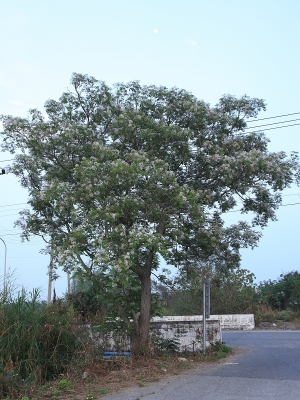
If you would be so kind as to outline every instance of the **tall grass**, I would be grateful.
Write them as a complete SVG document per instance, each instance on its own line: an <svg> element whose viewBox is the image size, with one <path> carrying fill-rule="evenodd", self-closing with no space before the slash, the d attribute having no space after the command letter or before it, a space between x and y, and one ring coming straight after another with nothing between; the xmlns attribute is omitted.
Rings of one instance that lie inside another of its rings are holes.
<svg viewBox="0 0 300 400"><path fill-rule="evenodd" d="M12 398L25 393L28 387L33 384L40 384L46 380L52 379L64 372L71 361L74 353L79 349L80 344L77 339L73 321L75 316L72 307L64 305L59 302L49 306L40 300L40 294L38 290L28 293L23 290L13 297L5 290L0 297L0 394L3 399L6 395Z"/></svg>

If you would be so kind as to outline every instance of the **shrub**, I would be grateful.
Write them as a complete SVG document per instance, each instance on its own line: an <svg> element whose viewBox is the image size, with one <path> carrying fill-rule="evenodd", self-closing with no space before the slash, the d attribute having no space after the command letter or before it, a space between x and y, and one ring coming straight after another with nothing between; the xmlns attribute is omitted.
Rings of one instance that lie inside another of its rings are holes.
<svg viewBox="0 0 300 400"><path fill-rule="evenodd" d="M255 324L257 324L261 322L275 322L277 318L277 314L275 311L269 310L270 311L261 312L257 312L254 314L255 318Z"/></svg>
<svg viewBox="0 0 300 400"><path fill-rule="evenodd" d="M173 354L179 351L180 347L180 345L179 340L175 338L171 339L167 339L156 337L158 338L153 339L154 346L155 350L161 353Z"/></svg>
<svg viewBox="0 0 300 400"><path fill-rule="evenodd" d="M296 313L292 311L288 310L283 310L285 311L278 312L277 317L278 320L281 320L287 322L294 321L299 315L299 313Z"/></svg>

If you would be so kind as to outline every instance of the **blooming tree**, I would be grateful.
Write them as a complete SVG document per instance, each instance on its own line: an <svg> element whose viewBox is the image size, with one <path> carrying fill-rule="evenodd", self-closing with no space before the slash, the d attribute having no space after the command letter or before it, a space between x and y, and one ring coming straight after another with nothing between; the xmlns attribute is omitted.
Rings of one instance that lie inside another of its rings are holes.
<svg viewBox="0 0 300 400"><path fill-rule="evenodd" d="M151 273L158 275L159 255L184 273L202 263L225 269L238 266L240 260L239 249L248 246L255 247L261 234L259 229L275 218L275 211L281 201L280 192L293 181L297 165L296 155L287 158L284 152L272 153L267 150L268 141L262 132L245 132L247 119L256 117L259 111L265 109L264 101L243 96L239 99L228 95L223 97L216 106L212 107L183 90L141 85L137 82L118 84L111 88L104 83L86 75L73 74L71 81L72 88L57 101L48 100L45 105L47 119L38 110L30 110L27 119L3 115L2 149L16 155L9 170L19 177L22 186L28 189L31 209L23 211L17 224L23 228L23 238L38 234L50 242L55 262L68 270L78 269L83 274L100 282L99 291L116 305L123 320L133 328L133 344L135 348L142 348L147 342L151 309ZM242 213L252 212L253 220L251 224L242 221L228 228L221 217L238 205ZM139 306L129 298L139 298Z"/></svg>

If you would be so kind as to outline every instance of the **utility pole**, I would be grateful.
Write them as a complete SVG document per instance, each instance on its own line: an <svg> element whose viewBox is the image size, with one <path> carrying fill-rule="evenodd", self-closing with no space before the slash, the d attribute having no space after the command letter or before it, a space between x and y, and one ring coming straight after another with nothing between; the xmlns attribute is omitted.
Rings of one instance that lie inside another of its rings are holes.
<svg viewBox="0 0 300 400"><path fill-rule="evenodd" d="M68 273L67 271L67 293L70 294L71 290L71 284L70 279L71 281L70 275L69 271Z"/></svg>
<svg viewBox="0 0 300 400"><path fill-rule="evenodd" d="M207 280L207 281L203 283L203 336L202 334L203 340L203 354L207 353L206 352L206 321L207 317L209 320L210 316L210 279Z"/></svg>
<svg viewBox="0 0 300 400"><path fill-rule="evenodd" d="M5 241L1 238L0 239L3 243L5 247L5 252L4 267L3 284L3 290L5 293L6 287L6 265L7 253L7 249ZM4 175L5 173L5 169L3 168L1 169L1 173L0 175Z"/></svg>
<svg viewBox="0 0 300 400"><path fill-rule="evenodd" d="M50 261L48 269L48 277L49 275L48 284L48 291L47 304L49 305L51 303L52 285L52 279L53 265L53 261L52 250L51 248L50 257Z"/></svg>
<svg viewBox="0 0 300 400"><path fill-rule="evenodd" d="M203 340L203 352L204 356L206 352L206 304L205 306L206 296L205 297L206 286L204 282L203 285L203 332L202 336Z"/></svg>
<svg viewBox="0 0 300 400"><path fill-rule="evenodd" d="M6 287L6 267L7 251L7 247L5 242L1 237L0 239L3 243L5 247L5 251L4 266L3 283L3 290L5 293Z"/></svg>

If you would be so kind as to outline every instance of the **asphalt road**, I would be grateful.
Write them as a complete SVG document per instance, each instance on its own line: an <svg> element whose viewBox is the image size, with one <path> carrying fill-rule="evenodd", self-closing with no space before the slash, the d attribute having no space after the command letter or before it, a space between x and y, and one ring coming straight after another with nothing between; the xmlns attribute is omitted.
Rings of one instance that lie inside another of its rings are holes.
<svg viewBox="0 0 300 400"><path fill-rule="evenodd" d="M115 395L104 397L109 400L180 400L185 399L196 400L200 399L211 400L236 400L249 400L272 399L289 400L300 399L300 331L232 331L223 333L223 340L229 346L237 349L237 354L224 360L220 363L191 370L179 376L170 377L160 382L150 385L145 388L132 388Z"/></svg>

